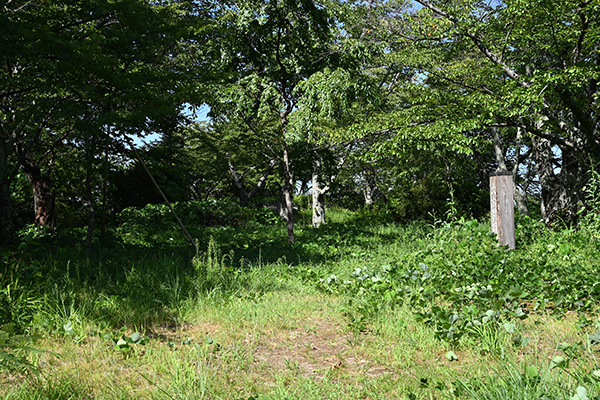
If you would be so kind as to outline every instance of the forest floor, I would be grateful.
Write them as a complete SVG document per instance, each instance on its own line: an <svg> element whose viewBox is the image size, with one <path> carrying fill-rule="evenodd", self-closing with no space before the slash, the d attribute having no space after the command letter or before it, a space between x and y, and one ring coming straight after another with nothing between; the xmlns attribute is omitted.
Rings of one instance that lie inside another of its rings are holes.
<svg viewBox="0 0 600 400"><path fill-rule="evenodd" d="M488 228L474 221L461 235L439 236L435 228L411 228L389 225L352 231L353 236L333 227L290 250L287 260L278 256L286 251L284 243L271 259L267 248L256 258L216 244L217 233L206 244L207 252L195 257L166 252L136 252L137 260L117 251L105 254L103 263L91 264L73 259L73 252L55 252L44 258L45 280L43 305L32 296L30 332L38 336L25 344L41 351L33 352L9 346L9 354L25 356L31 367L0 371L0 398L13 399L340 399L539 398L585 400L600 397L600 342L597 298L562 295L542 302L534 287L511 278L509 295L488 296L480 301L451 297L472 278L461 270L461 283L443 287L442 264L435 266L431 260L448 259L437 246L446 240L453 251L466 240L477 248L488 244L487 235L476 236ZM539 236L517 257L533 257L541 265L537 245L546 250L542 268L551 270L547 243L568 244L573 248L560 255L581 270L597 271L598 244L580 248L573 232L541 244ZM499 262L508 277L507 251L492 246L487 254L470 254L486 263ZM576 292L572 287L561 288L554 277L547 276L554 292ZM592 280L588 288L577 276L572 285L586 286L588 296L598 285ZM484 281L503 288L490 274ZM401 293L407 281L420 283ZM559 264L561 273L569 274L566 264ZM427 268L416 262L414 256L427 262ZM464 261L456 254L456 262L466 269ZM437 293L430 293L429 278ZM109 273L107 265L119 272Z"/></svg>

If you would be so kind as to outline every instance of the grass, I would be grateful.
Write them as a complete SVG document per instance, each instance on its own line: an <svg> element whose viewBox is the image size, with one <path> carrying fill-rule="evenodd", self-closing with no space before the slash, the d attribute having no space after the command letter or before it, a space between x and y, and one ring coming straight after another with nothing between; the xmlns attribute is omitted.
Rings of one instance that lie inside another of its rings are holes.
<svg viewBox="0 0 600 400"><path fill-rule="evenodd" d="M294 246L286 244L283 226L205 227L194 232L205 252L196 255L177 239L153 248L142 235L128 242L116 239L89 258L82 249L51 244L31 245L24 253L7 257L2 278L4 322L14 321L14 333L4 326L8 339L28 338L20 353L7 341L3 348L36 368L16 365L0 372L0 398L15 399L367 399L509 398L592 399L600 397L600 349L594 336L598 331L598 264L600 245L580 230L546 231L531 221L520 221L517 251L508 252L496 247L485 224L463 220L441 225L376 223L369 214L338 212L320 230L312 230L301 217ZM24 347L42 349L46 352L28 352ZM565 363L551 363L559 355Z"/></svg>

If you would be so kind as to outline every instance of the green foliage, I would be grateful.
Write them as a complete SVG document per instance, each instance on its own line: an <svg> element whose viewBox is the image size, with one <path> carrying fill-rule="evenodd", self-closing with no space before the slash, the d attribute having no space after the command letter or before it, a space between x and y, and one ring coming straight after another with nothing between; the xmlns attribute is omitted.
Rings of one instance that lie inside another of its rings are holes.
<svg viewBox="0 0 600 400"><path fill-rule="evenodd" d="M589 231L592 236L596 239L600 239L600 174L596 171L592 171L590 180L584 189L584 191L587 196L587 206L581 211L584 212L584 216L581 222L581 226L585 229Z"/></svg>
<svg viewBox="0 0 600 400"><path fill-rule="evenodd" d="M595 305L595 300L600 294L600 283L595 279L599 246L590 246L586 234L575 231L549 232L530 220L524 220L519 224L518 249L510 252L497 246L495 238L488 233L488 227L473 220L461 219L451 223L444 223L425 240L417 239L418 249L397 256L401 260L388 265L357 267L347 280L328 278L322 282L325 288L344 295L348 300L347 312L352 326L359 330L368 329L370 319L379 312L403 304L410 304L418 320L435 328L437 338L455 344L465 336L475 336L484 340L501 327L500 322L525 319L532 313L551 313L559 317L569 310L590 311ZM528 340L511 331L515 345L522 346Z"/></svg>
<svg viewBox="0 0 600 400"><path fill-rule="evenodd" d="M87 400L93 398L92 389L82 381L81 377L73 376L56 376L51 375L36 377L26 382L17 390L12 393L6 398L12 400L71 400L75 399L80 400Z"/></svg>
<svg viewBox="0 0 600 400"><path fill-rule="evenodd" d="M575 400L596 399L600 388L599 381L595 379L593 374L582 368L569 368L562 364L558 365L553 363L540 369L534 365L518 364L511 361L503 361L499 367L494 367L491 375L483 378L460 378L454 382L453 395L459 398L497 400L510 398L519 399L564 399Z"/></svg>
<svg viewBox="0 0 600 400"><path fill-rule="evenodd" d="M371 340L378 343L385 339L385 330L408 330L396 350L406 356L404 346L432 346L431 355L421 354L460 371L477 356L487 364L492 359L492 373L482 369L479 375L453 373L447 379L428 372L413 379L401 390L410 398L453 396L460 398L500 398L499 393L544 393L551 398L570 398L586 389L589 399L598 394L598 366L588 362L600 344L596 318L598 287L596 272L600 249L585 230L548 231L541 223L527 219L517 221L518 249L510 252L498 246L487 225L450 212L448 222L416 223L401 226L390 223L389 216L373 214L368 210L353 212L331 208L329 224L316 231L299 224L298 240L293 246L276 239L285 227L250 223L234 226L207 226L198 246L205 251L198 254L182 249L184 238L175 238L159 247L137 247L128 236L89 256L74 245L56 249L46 240L26 248L19 258L8 257L19 277L19 284L35 302L19 311L21 323L1 328L0 338L9 340L12 347L3 347L6 363L19 360L18 370L36 359L21 331L38 333L78 348L94 343L114 361L130 364L159 362L169 380L155 383L153 374L146 377L153 384L154 396L206 397L223 393L223 397L231 397L230 389L215 389L225 382L230 385L228 370L243 373L245 366L230 365L236 356L248 360L235 344L221 345L221 338L204 340L192 337L162 339L151 331L156 327L185 326L198 319L214 322L214 312L244 330L279 323L293 305L279 306L280 299L302 287L315 295L335 299L335 306L313 305L321 312L343 312L349 327L355 334L350 340L362 348ZM558 344L547 364L522 360L512 365L515 354L532 354L536 336L522 321L536 314L560 316L571 309L579 313L580 339ZM55 394L70 387L73 393L92 393L88 383L54 376ZM37 386L41 393L51 393L41 377L11 392L15 398L27 398ZM251 388L233 397L272 396ZM403 320L392 326L388 318L400 314ZM322 381L318 397L330 384ZM428 332L427 340L417 332Z"/></svg>
<svg viewBox="0 0 600 400"><path fill-rule="evenodd" d="M16 329L16 325L13 323L8 323L0 326L0 370L21 371L33 367L26 357L29 351L34 349L29 348L28 345L33 339L24 335L17 334Z"/></svg>
<svg viewBox="0 0 600 400"><path fill-rule="evenodd" d="M322 71L318 71L297 85L295 91L299 98L298 105L298 111L292 114L290 121L290 131L298 137L302 137L308 134L307 140L320 140L318 133L356 122L354 118L360 118L363 114L376 107L380 94L376 82L368 76L353 74L349 71L342 68L334 69L326 68Z"/></svg>
<svg viewBox="0 0 600 400"><path fill-rule="evenodd" d="M196 256L192 261L196 274L197 284L198 290L225 289L231 287L231 283L235 276L234 274L235 270L232 266L233 260L233 252L224 256L216 243L211 236L205 254Z"/></svg>
<svg viewBox="0 0 600 400"><path fill-rule="evenodd" d="M136 331L129 336L124 333L126 326L120 330L115 332L105 333L102 337L103 340L112 344L115 350L126 353L132 350L136 346L141 346L145 345L150 341L149 337L143 335Z"/></svg>
<svg viewBox="0 0 600 400"><path fill-rule="evenodd" d="M191 233L196 236L200 234L203 228L210 227L253 227L275 225L280 222L279 217L272 212L265 208L256 208L242 207L235 202L224 200L208 200L173 203L173 207L179 217ZM167 205L163 204L149 204L142 208L128 207L119 214L120 225L117 232L130 243L149 246L173 242L179 244L183 235Z"/></svg>

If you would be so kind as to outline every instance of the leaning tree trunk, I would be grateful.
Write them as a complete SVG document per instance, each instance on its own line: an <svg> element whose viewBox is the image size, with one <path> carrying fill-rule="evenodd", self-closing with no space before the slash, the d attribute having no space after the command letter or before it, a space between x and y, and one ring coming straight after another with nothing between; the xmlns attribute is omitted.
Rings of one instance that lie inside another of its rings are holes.
<svg viewBox="0 0 600 400"><path fill-rule="evenodd" d="M313 228L319 228L325 221L324 191L320 186L320 182L321 160L318 155L313 158L312 188L312 224Z"/></svg>
<svg viewBox="0 0 600 400"><path fill-rule="evenodd" d="M229 171L233 180L234 185L239 198L240 204L242 206L247 206L249 201L249 197L247 192L244 187L242 182L242 178L239 174L232 161L230 154L226 152L226 157L228 164Z"/></svg>
<svg viewBox="0 0 600 400"><path fill-rule="evenodd" d="M249 202L265 185L268 177L278 162L274 159L270 160L267 168L254 187L249 192L244 188L243 180L244 174L239 174L233 162L229 153L225 154L227 160L230 173L240 201L240 206L247 206Z"/></svg>
<svg viewBox="0 0 600 400"><path fill-rule="evenodd" d="M34 202L34 208L35 218L34 222L36 226L43 227L54 230L56 226L55 194L53 190L53 183L48 171L52 165L52 159L49 160L46 171L42 171L38 164L34 162L30 158L26 157L23 161L22 166L25 174L32 187Z"/></svg>
<svg viewBox="0 0 600 400"><path fill-rule="evenodd" d="M295 240L293 231L294 227L293 208L293 175L291 169L289 155L288 150L288 146L284 145L283 159L284 173L284 181L283 190L285 205L285 211L287 219L288 243L293 244Z"/></svg>

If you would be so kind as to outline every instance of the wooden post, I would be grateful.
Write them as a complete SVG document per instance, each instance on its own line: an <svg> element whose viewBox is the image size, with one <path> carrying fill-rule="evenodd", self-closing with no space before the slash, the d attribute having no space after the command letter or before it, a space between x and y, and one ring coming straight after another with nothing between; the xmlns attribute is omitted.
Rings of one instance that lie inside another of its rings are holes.
<svg viewBox="0 0 600 400"><path fill-rule="evenodd" d="M506 172L501 171L490 174L490 196L491 224L492 232L496 233L500 245L509 247L509 249L515 249L515 228L514 224L513 179L511 172Z"/></svg>

